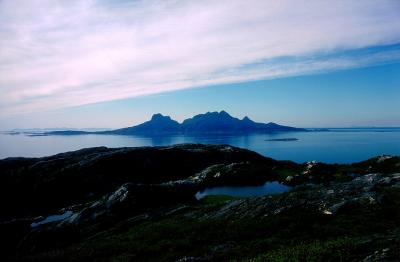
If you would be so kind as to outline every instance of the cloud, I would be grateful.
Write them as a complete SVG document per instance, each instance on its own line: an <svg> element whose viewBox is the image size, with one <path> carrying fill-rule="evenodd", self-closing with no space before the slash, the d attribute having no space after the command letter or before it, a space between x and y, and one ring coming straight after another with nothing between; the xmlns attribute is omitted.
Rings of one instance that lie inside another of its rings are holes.
<svg viewBox="0 0 400 262"><path fill-rule="evenodd" d="M400 43L400 1L287 1L232 0L210 1L130 1L92 0L66 1L44 0L1 0L0 8L0 114L5 115L48 110L201 86L251 80L281 77L400 61L400 49L395 45ZM356 50L368 50L363 53ZM378 46L383 48L369 49Z"/></svg>

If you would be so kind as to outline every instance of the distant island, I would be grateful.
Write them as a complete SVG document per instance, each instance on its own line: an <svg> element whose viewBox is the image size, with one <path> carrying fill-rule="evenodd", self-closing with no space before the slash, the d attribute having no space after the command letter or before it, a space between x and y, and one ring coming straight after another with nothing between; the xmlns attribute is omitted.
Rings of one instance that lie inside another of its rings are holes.
<svg viewBox="0 0 400 262"><path fill-rule="evenodd" d="M300 139L294 138L280 138L276 139L266 139L266 141L297 141Z"/></svg>
<svg viewBox="0 0 400 262"><path fill-rule="evenodd" d="M114 130L93 132L72 130L70 131L55 131L43 133L45 135L72 135L95 134L129 135L156 135L179 134L212 134L227 133L231 134L262 133L306 131L306 129L280 125L272 122L266 123L260 123L253 121L246 116L242 120L234 117L224 111L218 112L208 112L204 114L200 114L185 120L181 123L159 113L158 114L154 114L150 120L138 125Z"/></svg>

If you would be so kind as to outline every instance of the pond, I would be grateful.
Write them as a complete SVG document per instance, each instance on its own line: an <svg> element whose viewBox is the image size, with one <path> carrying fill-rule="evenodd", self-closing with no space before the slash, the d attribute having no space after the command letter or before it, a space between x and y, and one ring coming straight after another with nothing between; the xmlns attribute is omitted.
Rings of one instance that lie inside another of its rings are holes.
<svg viewBox="0 0 400 262"><path fill-rule="evenodd" d="M263 185L255 186L223 186L207 188L205 190L197 192L195 196L198 200L210 195L225 195L237 197L244 197L261 196L266 195L277 194L289 191L292 188L275 181L272 182L267 182Z"/></svg>
<svg viewBox="0 0 400 262"><path fill-rule="evenodd" d="M72 216L73 212L71 211L65 211L64 213L55 215L51 215L42 220L38 222L35 222L31 224L31 227L36 227L40 225L63 220L71 216Z"/></svg>

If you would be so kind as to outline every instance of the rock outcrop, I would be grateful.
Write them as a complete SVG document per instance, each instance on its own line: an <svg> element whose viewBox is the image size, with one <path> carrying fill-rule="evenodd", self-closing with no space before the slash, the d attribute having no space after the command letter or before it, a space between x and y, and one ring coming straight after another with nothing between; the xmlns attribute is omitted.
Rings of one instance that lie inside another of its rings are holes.
<svg viewBox="0 0 400 262"><path fill-rule="evenodd" d="M332 165L314 162L299 164L287 161L277 161L249 151L225 145L207 145L188 144L167 147L123 148L110 149L104 147L87 149L41 158L11 158L0 161L0 201L3 211L0 217L0 239L3 244L0 248L3 260L63 260L70 258L77 261L126 259L136 261L226 261L232 258L247 259L253 258L257 261L272 260L283 257L289 260L319 260L340 259L352 261L373 261L381 259L392 261L399 259L400 235L400 158L393 156L381 156L350 165ZM244 197L214 196L199 200L194 197L198 191L209 187L260 185L268 181L276 181L293 187L289 192L258 197Z"/></svg>
<svg viewBox="0 0 400 262"><path fill-rule="evenodd" d="M209 213L199 214L195 215L206 219L215 218L225 219L252 218L258 218L275 215L295 209L303 209L312 211L326 215L333 215L357 207L368 208L381 205L383 201L387 201L383 196L382 188L400 188L400 173L390 175L372 174L365 175L354 179L348 182L338 183L337 182L327 186L317 185L308 185L297 188L293 191L276 196L268 196L230 201L230 202L220 208Z"/></svg>

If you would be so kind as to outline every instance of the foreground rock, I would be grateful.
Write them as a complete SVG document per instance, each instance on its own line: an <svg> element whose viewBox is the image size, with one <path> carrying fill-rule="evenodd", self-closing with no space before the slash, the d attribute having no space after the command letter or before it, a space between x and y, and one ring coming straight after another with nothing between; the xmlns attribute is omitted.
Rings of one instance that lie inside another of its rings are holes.
<svg viewBox="0 0 400 262"><path fill-rule="evenodd" d="M250 151L224 145L217 146L188 144L168 147L124 148L117 149L99 148L86 149L43 158L27 159L23 158L0 160L1 203L4 211L0 217L1 253L5 260L104 261L117 260L142 261L224 261L233 259L244 260L252 258L256 261L295 260L333 261L337 260L352 261L399 260L400 241L400 157L383 156L350 165L330 165L314 162L299 164L266 158ZM247 198L234 198L226 196L211 196L199 201L194 197L197 192L207 187L234 185L260 185L268 181L276 181L293 186L293 190L279 195Z"/></svg>
<svg viewBox="0 0 400 262"><path fill-rule="evenodd" d="M121 148L113 149L103 147L86 149L40 158L10 158L0 161L0 204L2 208L0 219L9 219L20 217L44 215L53 213L66 206L79 204L94 200L114 190L125 183L134 183L155 184L184 179L212 165L217 164L247 161L254 163L265 163L271 167L277 162L250 151L228 146L199 145L191 144L166 147Z"/></svg>
<svg viewBox="0 0 400 262"><path fill-rule="evenodd" d="M271 216L297 209L303 209L326 215L333 215L353 209L378 207L389 199L385 199L383 189L389 189L400 190L400 173L390 175L372 174L365 175L354 179L348 182L338 183L333 183L327 186L317 185L308 185L297 189L289 193L276 196L267 196L254 198L242 199L231 201L219 209L207 213L199 214L195 214L196 217L202 217L205 219L237 219L250 218L255 219L263 217Z"/></svg>

